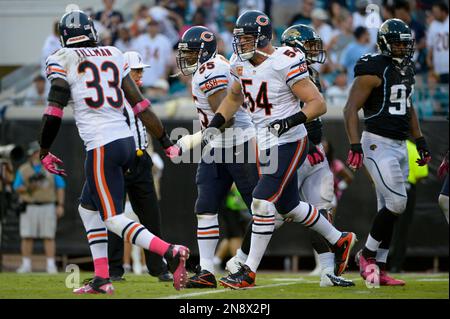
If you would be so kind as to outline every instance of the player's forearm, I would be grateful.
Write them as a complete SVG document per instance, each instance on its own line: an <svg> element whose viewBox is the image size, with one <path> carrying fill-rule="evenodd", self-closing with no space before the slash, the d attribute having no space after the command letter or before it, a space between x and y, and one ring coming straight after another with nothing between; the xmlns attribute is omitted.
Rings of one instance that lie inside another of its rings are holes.
<svg viewBox="0 0 450 319"><path fill-rule="evenodd" d="M348 138L350 144L355 144L360 143L359 126L359 121L358 112L356 108L348 105L344 108L344 118L345 126Z"/></svg>
<svg viewBox="0 0 450 319"><path fill-rule="evenodd" d="M410 120L410 133L413 138L416 139L422 136L422 134L417 116L416 112L413 106L411 106L411 112L410 110L411 115Z"/></svg>
<svg viewBox="0 0 450 319"><path fill-rule="evenodd" d="M224 127L228 123L232 120L233 116L239 108L242 102L241 100L236 98L233 93L229 93L224 99L217 110L215 114L208 127L213 127L219 129Z"/></svg>
<svg viewBox="0 0 450 319"><path fill-rule="evenodd" d="M318 95L318 96L311 100L305 103L305 104L302 109L302 112L306 115L307 119L308 122L313 120L326 113L327 109L325 101L321 95Z"/></svg>
<svg viewBox="0 0 450 319"><path fill-rule="evenodd" d="M56 190L57 200L57 204L63 206L64 206L65 194L65 193L64 189L60 188Z"/></svg>
<svg viewBox="0 0 450 319"><path fill-rule="evenodd" d="M62 109L58 106L54 104L50 103L45 112L42 118L41 130L39 138L39 143L41 147L40 154L41 157L47 154L57 135L62 121Z"/></svg>
<svg viewBox="0 0 450 319"><path fill-rule="evenodd" d="M159 139L165 134L165 130L163 125L162 123L155 113L149 108L148 108L143 111L139 113L138 112L138 116L151 135L158 139Z"/></svg>

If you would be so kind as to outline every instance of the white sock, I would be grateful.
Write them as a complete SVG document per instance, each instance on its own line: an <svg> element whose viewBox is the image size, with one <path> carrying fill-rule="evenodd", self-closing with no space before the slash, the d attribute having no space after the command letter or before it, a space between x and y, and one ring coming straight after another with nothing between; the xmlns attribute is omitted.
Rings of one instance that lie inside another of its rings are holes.
<svg viewBox="0 0 450 319"><path fill-rule="evenodd" d="M105 224L101 218L99 211L94 211L88 210L84 208L80 205L78 208L81 219L85 228L87 237L91 252L93 260L101 258L107 258L108 256L107 230Z"/></svg>
<svg viewBox="0 0 450 319"><path fill-rule="evenodd" d="M381 242L376 240L369 234L365 245L366 248L374 252L377 251Z"/></svg>
<svg viewBox="0 0 450 319"><path fill-rule="evenodd" d="M31 262L31 258L27 257L22 257L22 265L26 268L30 268L30 270L32 265Z"/></svg>
<svg viewBox="0 0 450 319"><path fill-rule="evenodd" d="M335 228L325 217L320 214L319 210L313 206L305 202L300 202L292 211L285 215L285 217L289 217L293 219L294 222L298 222L302 224L307 227L312 229L324 237L330 244L334 245L338 241L342 234L342 233Z"/></svg>
<svg viewBox="0 0 450 319"><path fill-rule="evenodd" d="M219 238L219 231L218 214L197 214L197 219L198 223L197 230L197 240L199 249L200 261L200 266L202 270L206 270L214 274L214 256L216 248Z"/></svg>
<svg viewBox="0 0 450 319"><path fill-rule="evenodd" d="M246 254L239 248L237 251L236 255L240 261L241 261L243 262L244 264L248 257L248 255Z"/></svg>
<svg viewBox="0 0 450 319"><path fill-rule="evenodd" d="M251 244L249 254L245 263L253 272L256 272L272 236L275 226L275 217L276 209L274 204L268 201L263 200L253 199L252 206L253 222L252 227Z"/></svg>
<svg viewBox="0 0 450 319"><path fill-rule="evenodd" d="M162 256L164 255L164 249L167 244L158 237L154 235L141 224L127 217L123 213L115 216L108 219L105 223L108 229L116 234L122 238L126 241L132 244L140 247L144 249L152 251ZM151 243L153 239L157 239L157 241L163 243L165 246L155 246L155 250L151 247Z"/></svg>
<svg viewBox="0 0 450 319"><path fill-rule="evenodd" d="M335 256L334 253L329 252L325 252L327 253L318 254L319 263L322 270L324 270L328 268L330 268L334 269Z"/></svg>
<svg viewBox="0 0 450 319"><path fill-rule="evenodd" d="M383 263L387 263L388 253L389 255L389 249L378 248L377 250L376 257L376 261L379 262Z"/></svg>

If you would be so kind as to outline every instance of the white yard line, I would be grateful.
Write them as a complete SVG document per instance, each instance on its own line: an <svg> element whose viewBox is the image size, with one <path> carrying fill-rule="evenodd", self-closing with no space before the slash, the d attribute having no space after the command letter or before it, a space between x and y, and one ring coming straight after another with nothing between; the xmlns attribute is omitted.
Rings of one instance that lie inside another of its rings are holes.
<svg viewBox="0 0 450 319"><path fill-rule="evenodd" d="M237 291L228 288L226 289L222 289L210 291L184 294L173 295L157 298L155 299L180 299L189 297L193 297L207 295L212 294L225 293L231 291ZM281 286L287 286L296 284L299 282L291 282L287 283L283 283L266 285L256 286L252 288L248 288L248 290L261 289L265 288L269 288Z"/></svg>
<svg viewBox="0 0 450 319"><path fill-rule="evenodd" d="M447 282L450 280L447 278L418 278L420 279L416 279L415 281L420 282Z"/></svg>

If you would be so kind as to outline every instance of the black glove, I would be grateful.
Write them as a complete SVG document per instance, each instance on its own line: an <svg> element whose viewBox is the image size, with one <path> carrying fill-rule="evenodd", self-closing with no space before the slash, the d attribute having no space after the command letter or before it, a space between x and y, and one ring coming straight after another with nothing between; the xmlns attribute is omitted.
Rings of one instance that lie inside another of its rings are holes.
<svg viewBox="0 0 450 319"><path fill-rule="evenodd" d="M415 140L416 144L416 147L419 154L420 158L416 160L416 162L419 166L423 166L427 164L431 161L431 155L424 137L422 137L424 136L420 137Z"/></svg>
<svg viewBox="0 0 450 319"><path fill-rule="evenodd" d="M284 119L275 120L269 124L269 129L271 133L278 137L285 133L286 132L291 128L298 125L305 123L307 119L306 115L301 111Z"/></svg>

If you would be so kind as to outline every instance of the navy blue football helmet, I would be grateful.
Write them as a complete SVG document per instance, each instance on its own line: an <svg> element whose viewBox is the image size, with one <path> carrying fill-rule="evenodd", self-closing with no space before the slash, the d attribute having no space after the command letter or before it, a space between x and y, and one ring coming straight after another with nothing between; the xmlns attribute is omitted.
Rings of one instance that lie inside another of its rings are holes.
<svg viewBox="0 0 450 319"><path fill-rule="evenodd" d="M60 39L62 47L97 46L97 34L92 21L89 16L82 11L78 10L74 10L67 13L62 16L59 23L59 27Z"/></svg>
<svg viewBox="0 0 450 319"><path fill-rule="evenodd" d="M237 20L233 31L234 39L233 45L234 51L239 57L242 60L248 60L252 58L258 48L266 47L270 42L272 38L272 25L268 16L263 12L255 10L250 10L241 14Z"/></svg>
<svg viewBox="0 0 450 319"><path fill-rule="evenodd" d="M178 45L178 51L176 59L178 67L183 75L189 75L195 73L198 68L198 66L204 63L216 55L217 47L217 42L216 37L213 32L209 31L209 29L203 26L193 26L184 33Z"/></svg>

